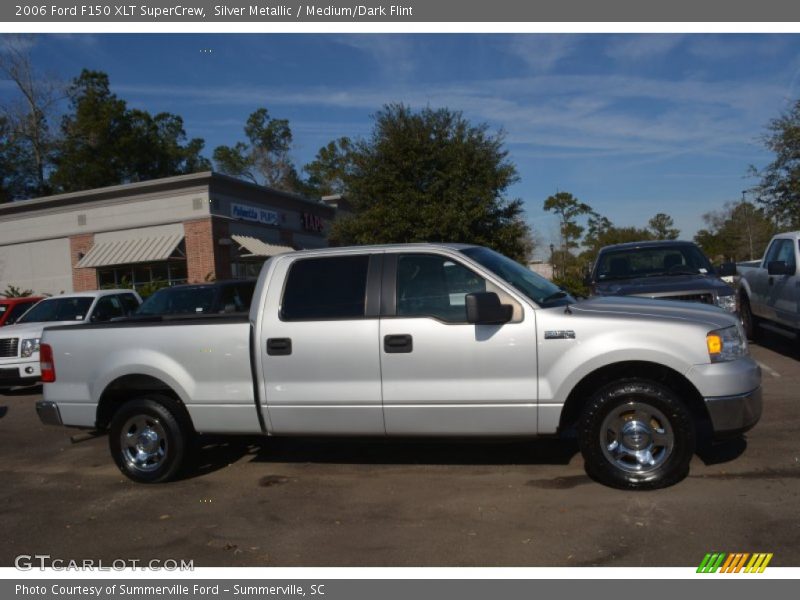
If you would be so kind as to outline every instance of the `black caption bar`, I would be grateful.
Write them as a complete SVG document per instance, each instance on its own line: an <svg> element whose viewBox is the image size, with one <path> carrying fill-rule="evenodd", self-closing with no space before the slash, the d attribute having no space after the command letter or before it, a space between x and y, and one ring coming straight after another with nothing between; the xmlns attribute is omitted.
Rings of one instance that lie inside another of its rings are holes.
<svg viewBox="0 0 800 600"><path fill-rule="evenodd" d="M800 3L777 0L711 2L707 0L673 0L666 2L639 0L574 0L523 2L519 0L396 0L389 2L350 0L323 0L319 2L236 0L160 0L81 3L74 0L60 0L15 2L0 5L0 20L7 22L275 22L299 21L332 22L742 22L800 22Z"/></svg>

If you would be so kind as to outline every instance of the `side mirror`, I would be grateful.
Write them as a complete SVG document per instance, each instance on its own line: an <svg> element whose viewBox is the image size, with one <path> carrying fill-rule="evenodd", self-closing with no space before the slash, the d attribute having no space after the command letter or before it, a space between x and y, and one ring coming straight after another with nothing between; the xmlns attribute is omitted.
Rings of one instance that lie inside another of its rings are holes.
<svg viewBox="0 0 800 600"><path fill-rule="evenodd" d="M767 266L767 270L769 275L794 275L794 268L786 263L785 261L770 261Z"/></svg>
<svg viewBox="0 0 800 600"><path fill-rule="evenodd" d="M225 304L222 312L225 314L228 314L236 312L236 305L233 303L229 303Z"/></svg>
<svg viewBox="0 0 800 600"><path fill-rule="evenodd" d="M737 272L736 263L732 262L725 262L720 265L717 269L717 274L721 277L735 276Z"/></svg>
<svg viewBox="0 0 800 600"><path fill-rule="evenodd" d="M506 323L511 320L513 312L512 305L504 305L500 303L499 296L493 292L474 292L466 295L465 300L467 315L467 322L474 324L501 324Z"/></svg>

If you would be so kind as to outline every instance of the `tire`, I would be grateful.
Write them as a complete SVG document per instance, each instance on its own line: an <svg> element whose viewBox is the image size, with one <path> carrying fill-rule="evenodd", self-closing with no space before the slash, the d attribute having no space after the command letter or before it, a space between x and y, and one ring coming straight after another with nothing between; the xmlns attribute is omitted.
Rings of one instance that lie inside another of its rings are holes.
<svg viewBox="0 0 800 600"><path fill-rule="evenodd" d="M760 332L758 318L752 312L749 300L746 294L743 293L740 298L740 303L741 321L746 335L749 340L755 341L758 339Z"/></svg>
<svg viewBox="0 0 800 600"><path fill-rule="evenodd" d="M175 405L175 401L169 397L153 394L126 402L114 414L109 427L109 445L112 456L119 469L129 478L139 483L160 483L174 478L182 466L192 434L190 426L184 424Z"/></svg>
<svg viewBox="0 0 800 600"><path fill-rule="evenodd" d="M640 379L622 379L604 386L589 399L579 419L578 440L587 473L596 480L611 487L640 490L668 487L682 480L688 473L695 447L696 435L694 419L686 406L670 389L651 381Z"/></svg>

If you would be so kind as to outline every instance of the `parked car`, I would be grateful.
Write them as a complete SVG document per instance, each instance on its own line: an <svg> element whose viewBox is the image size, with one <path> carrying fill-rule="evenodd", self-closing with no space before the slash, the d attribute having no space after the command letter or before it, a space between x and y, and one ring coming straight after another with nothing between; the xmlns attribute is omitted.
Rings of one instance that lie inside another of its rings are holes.
<svg viewBox="0 0 800 600"><path fill-rule="evenodd" d="M13 324L30 308L44 298L37 296L28 296L26 297L0 298L0 327Z"/></svg>
<svg viewBox="0 0 800 600"><path fill-rule="evenodd" d="M211 283L179 285L160 289L148 298L143 303L130 318L141 320L167 316L248 313L256 283L256 279L220 281Z"/></svg>
<svg viewBox="0 0 800 600"><path fill-rule="evenodd" d="M667 300L676 300L714 305L735 314L738 308L735 289L720 277L734 275L736 267L733 263L727 263L716 269L697 245L691 242L664 240L627 243L608 246L601 249L586 282L592 294L600 296L635 296Z"/></svg>
<svg viewBox="0 0 800 600"><path fill-rule="evenodd" d="M768 329L776 333L792 338L797 338L800 334L800 278L797 274L797 266L800 262L800 231L775 235L772 239L762 260L737 264L740 276L739 285L739 300L741 307L742 320L748 337L755 340L761 329Z"/></svg>
<svg viewBox="0 0 800 600"><path fill-rule="evenodd" d="M101 290L60 295L43 299L31 308L13 324L0 329L0 388L5 388L36 383L40 378L39 351L43 328L53 325L72 326L86 322L95 323L106 322L115 317L130 313L140 305L142 299L132 290Z"/></svg>
<svg viewBox="0 0 800 600"><path fill-rule="evenodd" d="M760 369L751 358L738 319L714 307L697 304L611 297L577 300L527 268L487 248L454 244L411 244L299 251L272 257L262 267L249 315L47 328L40 351L45 398L36 405L42 422L108 430L111 454L121 471L136 482L159 482L174 477L191 451L195 433L284 435L447 436L548 436L575 430L589 474L606 484L633 489L664 487L686 476L701 423L718 435L734 435L755 425L761 414Z"/></svg>

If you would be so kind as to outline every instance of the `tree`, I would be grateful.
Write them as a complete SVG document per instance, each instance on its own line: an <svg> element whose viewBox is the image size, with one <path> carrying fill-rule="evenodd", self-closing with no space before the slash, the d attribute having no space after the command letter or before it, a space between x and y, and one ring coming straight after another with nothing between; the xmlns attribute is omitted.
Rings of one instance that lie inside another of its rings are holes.
<svg viewBox="0 0 800 600"><path fill-rule="evenodd" d="M680 230L674 227L674 222L671 216L664 213L658 213L648 221L648 225L649 229L652 233L652 237L657 240L674 240L678 238L680 234Z"/></svg>
<svg viewBox="0 0 800 600"><path fill-rule="evenodd" d="M5 103L1 110L4 121L4 145L13 144L15 186L9 190L15 199L47 194L50 190L47 180L57 140L51 129L50 124L63 97L63 84L54 76L43 76L35 72L30 60L28 49L31 44L30 36L5 36L0 51L0 72L12 83L19 93L20 98Z"/></svg>
<svg viewBox="0 0 800 600"><path fill-rule="evenodd" d="M15 298L28 297L33 295L33 290L20 288L13 285L8 285L4 291L0 292L0 296L8 298Z"/></svg>
<svg viewBox="0 0 800 600"><path fill-rule="evenodd" d="M559 218L560 250L561 261L558 263L560 275L565 276L568 269L567 258L571 250L578 247L580 238L585 228L577 223L578 218L585 215L591 215L600 219L588 204L582 203L569 192L559 192L545 199L543 209L555 213ZM592 226L596 228L602 228L606 224L598 219Z"/></svg>
<svg viewBox="0 0 800 600"><path fill-rule="evenodd" d="M248 179L255 183L262 184L288 192L299 192L302 188L302 184L290 157L291 146L293 137L288 120L271 118L266 108L260 108L249 116L243 131L250 143L237 142L234 146L217 146L212 155L218 171L234 176Z"/></svg>
<svg viewBox="0 0 800 600"><path fill-rule="evenodd" d="M709 212L702 216L707 228L698 231L694 239L709 257L725 260L753 260L761 257L769 241L776 231L775 227L764 210L749 202L743 201L734 203L726 203L722 210Z"/></svg>
<svg viewBox="0 0 800 600"><path fill-rule="evenodd" d="M321 196L340 194L344 194L346 190L346 179L352 172L352 155L353 143L348 137L342 137L331 142L319 150L315 156L315 160L305 166L303 170L307 175L306 183L308 195Z"/></svg>
<svg viewBox="0 0 800 600"><path fill-rule="evenodd" d="M208 170L211 164L200 155L204 144L202 139L196 138L187 142L182 119L177 115L162 113L153 116L145 111L127 108L126 102L111 92L108 77L105 73L85 70L73 82L68 92L72 111L63 118L61 127L63 139L56 157L56 167L50 182L57 191L68 192Z"/></svg>
<svg viewBox="0 0 800 600"><path fill-rule="evenodd" d="M417 112L402 104L391 104L376 113L371 136L347 146L338 145L344 169L333 171L341 177L345 193L353 209L353 215L335 221L331 237L337 243L354 244L422 242L461 242L485 245L518 260L526 260L531 250L530 228L523 220L522 200L506 198L507 189L517 180L517 169L507 158L502 132L491 133L486 124L472 125L458 110L426 108Z"/></svg>
<svg viewBox="0 0 800 600"><path fill-rule="evenodd" d="M765 207L769 216L788 228L800 228L800 99L794 103L790 109L768 123L766 134L762 141L767 149L774 153L775 157L761 172L754 167L750 167L751 174L760 177L760 182L754 190L758 202Z"/></svg>

